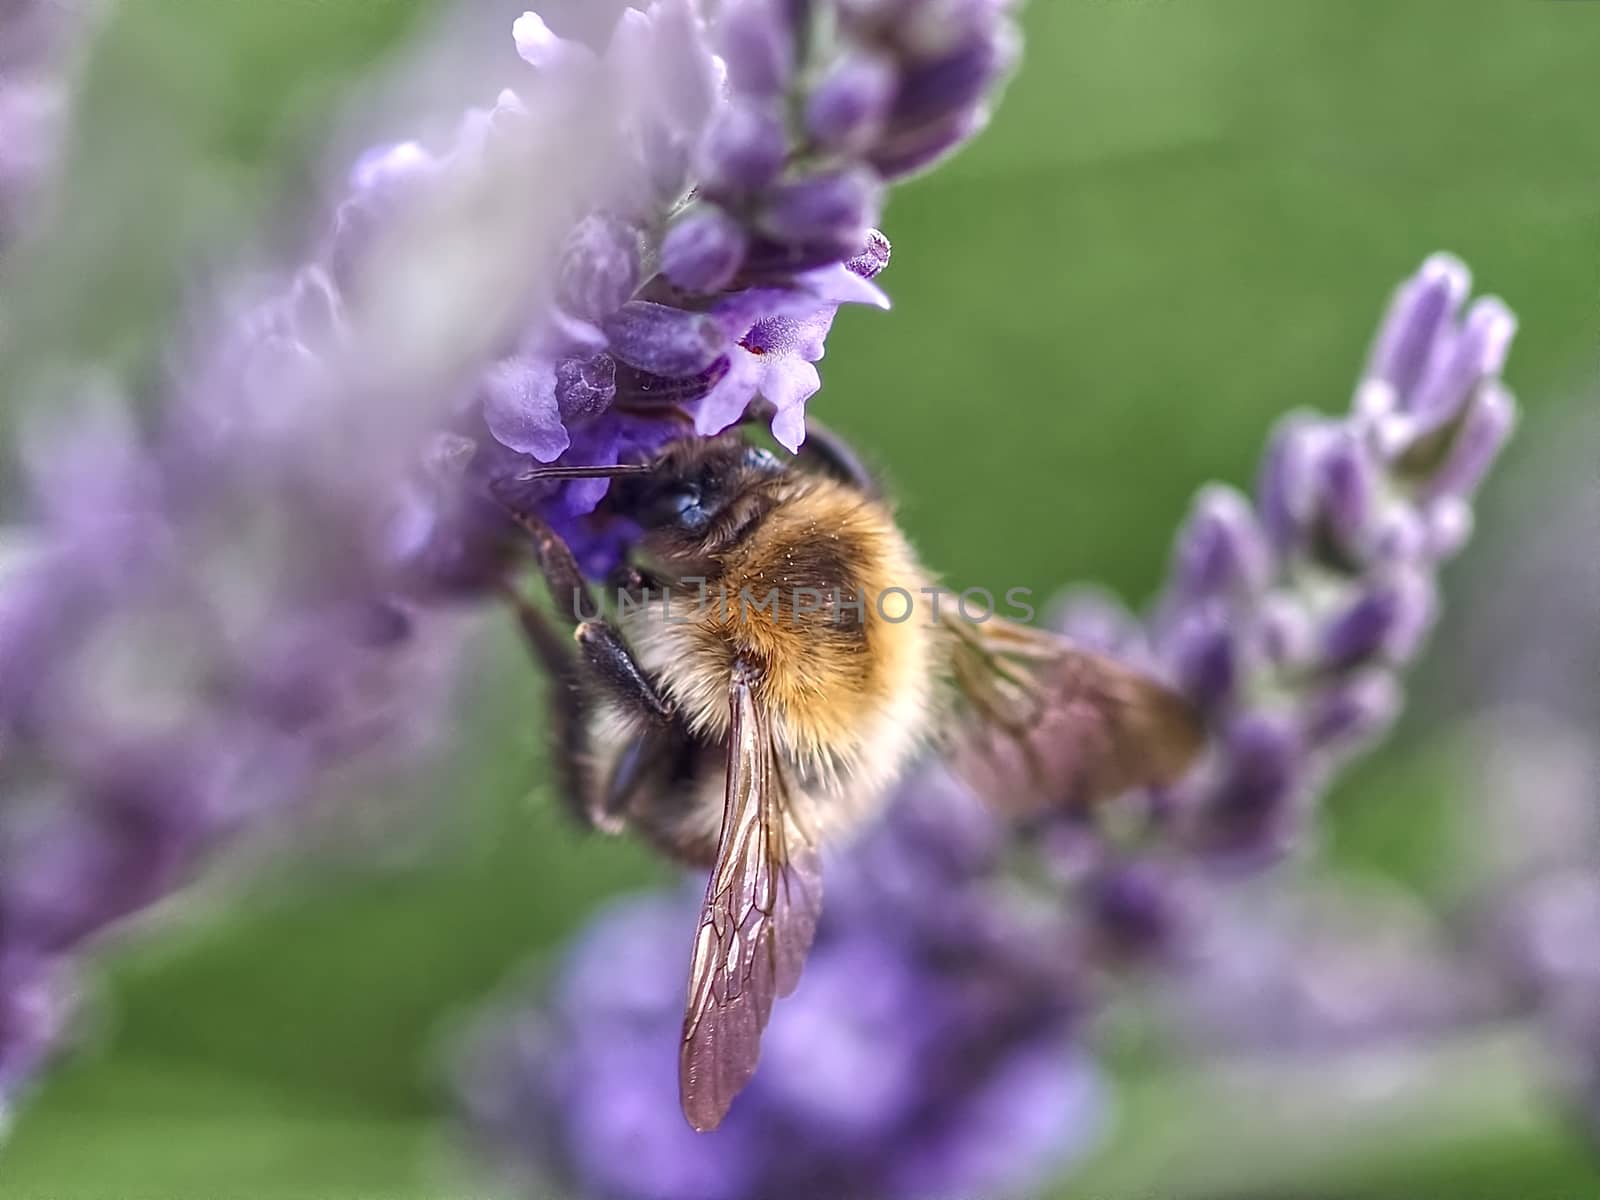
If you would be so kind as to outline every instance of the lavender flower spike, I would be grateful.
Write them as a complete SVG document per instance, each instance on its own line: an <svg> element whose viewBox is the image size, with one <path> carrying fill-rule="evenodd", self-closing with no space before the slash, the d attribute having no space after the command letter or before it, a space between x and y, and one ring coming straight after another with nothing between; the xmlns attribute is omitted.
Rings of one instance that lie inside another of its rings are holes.
<svg viewBox="0 0 1600 1200"><path fill-rule="evenodd" d="M841 303L888 304L871 280L888 262L888 243L878 229L887 184L953 150L982 125L988 103L1015 58L1015 34L1002 2L952 6L940 0L917 0L885 10L839 0L801 6L781 0L738 0L704 21L685 0L660 0L625 14L603 48L566 42L533 13L516 22L520 55L542 75L586 75L613 92L637 97L622 122L639 151L632 178L609 199L605 221L590 215L574 232L555 319L526 333L482 398L483 423L456 431L481 443L470 487L509 495L560 527L592 570L615 559L604 515L590 519L608 490L603 480L518 487L529 457L588 465L647 457L690 422L699 435L712 435L743 421L758 401L771 414L775 439L795 451L805 437L805 405L822 385L816 364ZM632 80L638 63L654 59L674 64L659 87L641 92ZM599 374L610 382L603 392L586 381Z"/></svg>
<svg viewBox="0 0 1600 1200"><path fill-rule="evenodd" d="M1161 655L1203 708L1217 739L1213 761L1177 803L1192 823L1186 834L1222 852L1267 853L1293 834L1297 804L1316 787L1336 759L1385 727L1397 704L1399 671L1415 656L1433 617L1436 569L1463 541L1460 514L1512 426L1512 402L1497 378L1515 322L1498 299L1480 300L1461 318L1469 278L1459 261L1437 254L1401 290L1381 330L1351 414L1339 421L1296 415L1275 434L1254 509L1241 497L1204 500L1177 542L1174 581L1159 607L1154 636ZM1201 567L1219 562L1248 562L1248 568ZM1227 511L1228 536L1219 534L1219 511ZM1218 574L1234 581L1224 589L1209 582Z"/></svg>
<svg viewBox="0 0 1600 1200"><path fill-rule="evenodd" d="M362 156L353 188L314 258L204 314L203 333L171 355L171 378L136 424L117 392L88 373L24 432L25 510L4 540L21 548L0 577L0 1109L8 1106L53 1051L69 1022L74 972L105 932L157 905L203 871L215 850L364 770L391 769L435 743L462 624L433 603L443 594L489 590L508 568L507 520L462 488L480 445L452 429L466 398L494 385L493 357L530 327L568 352L532 399L563 415L594 407L612 377L592 360L605 340L583 319L626 299L637 281L626 222L568 226L572 213L613 213L612 199L637 181L625 117L587 69L562 70L463 118L453 146L435 155L408 143ZM668 71L646 61L629 80L649 91ZM704 316L695 327L721 347L722 325Z"/></svg>

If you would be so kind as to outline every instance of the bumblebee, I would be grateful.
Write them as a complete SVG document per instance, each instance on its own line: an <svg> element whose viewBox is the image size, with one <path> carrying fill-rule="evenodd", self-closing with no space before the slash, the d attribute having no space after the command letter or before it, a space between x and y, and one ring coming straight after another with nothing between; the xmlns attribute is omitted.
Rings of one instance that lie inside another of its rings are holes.
<svg viewBox="0 0 1600 1200"><path fill-rule="evenodd" d="M1052 635L994 617L978 622L926 602L932 584L874 481L845 443L814 426L800 456L786 462L735 434L671 442L648 464L534 468L523 479L613 477L605 508L642 529L633 561L620 574L611 617L601 610L566 543L539 517L514 511L573 639L565 638L542 609L513 593L523 631L554 683L559 765L568 800L583 821L606 832L636 830L672 859L710 872L693 947L679 1060L682 1111L697 1131L715 1128L753 1072L774 999L794 989L812 940L822 895L819 849L866 820L915 759L934 745L945 748L992 801L1013 814L1090 803L1131 787L1176 780L1201 747L1201 732L1187 703L1164 686Z"/></svg>

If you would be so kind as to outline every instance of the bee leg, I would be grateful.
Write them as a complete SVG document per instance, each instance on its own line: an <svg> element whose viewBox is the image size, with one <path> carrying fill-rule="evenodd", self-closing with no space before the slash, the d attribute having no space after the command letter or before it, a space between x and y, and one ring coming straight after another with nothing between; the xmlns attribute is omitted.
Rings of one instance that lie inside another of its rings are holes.
<svg viewBox="0 0 1600 1200"><path fill-rule="evenodd" d="M589 703L581 685L577 661L568 641L554 627L549 618L513 589L508 588L507 593L515 611L525 641L549 680L548 713L554 727L552 750L564 802L576 819L585 824L597 824L587 799L592 789L584 764L588 755L587 722Z"/></svg>
<svg viewBox="0 0 1600 1200"><path fill-rule="evenodd" d="M567 543L541 517L509 509L513 517L529 535L534 548L537 564L555 603L558 616L571 619L574 637L586 666L622 704L662 723L671 719L673 711L638 664L620 632L603 615Z"/></svg>

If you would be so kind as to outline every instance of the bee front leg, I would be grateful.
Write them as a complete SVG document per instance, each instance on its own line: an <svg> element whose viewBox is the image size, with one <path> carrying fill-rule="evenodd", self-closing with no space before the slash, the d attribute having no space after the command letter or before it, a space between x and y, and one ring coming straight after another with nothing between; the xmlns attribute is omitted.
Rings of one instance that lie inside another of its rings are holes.
<svg viewBox="0 0 1600 1200"><path fill-rule="evenodd" d="M507 507L512 517L529 535L540 571L555 602L558 617L570 620L580 655L593 676L625 707L640 712L659 724L672 720L673 710L641 668L621 634L603 614L568 545L542 518Z"/></svg>

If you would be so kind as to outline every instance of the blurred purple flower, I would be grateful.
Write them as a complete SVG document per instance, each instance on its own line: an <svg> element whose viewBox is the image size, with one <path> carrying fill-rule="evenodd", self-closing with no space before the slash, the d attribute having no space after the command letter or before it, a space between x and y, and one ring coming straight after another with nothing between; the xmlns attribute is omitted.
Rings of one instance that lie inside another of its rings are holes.
<svg viewBox="0 0 1600 1200"><path fill-rule="evenodd" d="M507 1164L554 1177L583 1195L607 1200L808 1199L815 1196L906 1198L1024 1195L1092 1143L1100 1126L1100 1083L1076 1045L1076 982L1058 941L1059 923L1022 923L984 848L1001 834L970 794L937 774L908 785L887 823L829 866L830 903L799 990L774 1012L761 1067L723 1128L707 1136L692 1132L677 1109L676 1049L683 1007L683 948L693 928L699 901L687 890L624 900L600 916L570 953L551 1007L494 1019L473 1036L459 1074L460 1094L475 1137ZM963 851L945 831L965 831Z"/></svg>
<svg viewBox="0 0 1600 1200"><path fill-rule="evenodd" d="M589 76L626 92L639 60L655 58L673 67L626 116L627 135L638 152L631 177L616 189L603 215L588 215L571 232L555 309L499 366L484 391L481 428L468 419L459 432L481 444L489 437L520 458L485 445L467 481L540 512L568 533L581 559L598 572L614 558L613 520L585 520L607 493L606 481L519 485L514 478L536 461L594 465L647 456L687 428L707 436L739 423L762 401L777 441L795 451L805 437L804 405L822 384L816 368L837 308L844 303L888 304L870 280L888 263L889 243L876 229L885 183L951 150L982 123L978 115L1014 59L1015 36L1002 3L962 9L919 1L891 24L855 5L837 4L835 37L812 38L802 8L773 0L741 0L704 25L684 0L659 0L644 10L626 11L604 47L562 39L532 12L516 23L518 51L541 74ZM792 129L781 117L787 105L813 113L810 131ZM378 158L357 175L358 188L387 173ZM415 166L415 148L400 147L396 170Z"/></svg>
<svg viewBox="0 0 1600 1200"><path fill-rule="evenodd" d="M636 181L633 148L619 114L684 65L646 43L620 97L583 72L540 79L463 118L449 149L436 153L411 143L365 156L316 256L257 287L236 286L209 301L138 422L115 389L75 377L24 428L24 480L0 589L0 1106L38 1066L66 1024L74 963L110 930L182 889L224 844L363 771L389 770L437 742L462 622L430 601L489 588L510 564L508 521L467 483L501 459L452 426L483 427L482 400L507 374L493 360L531 328L541 344L604 345L599 332L577 317L550 316L559 297L590 314L626 300L637 279L625 226L599 216L572 226L571 213L609 213L609 199ZM602 408L613 377L598 361L557 372L558 395L511 391L573 419ZM577 424L572 448L589 452L601 438ZM632 429L622 422L610 433L612 455ZM660 32L678 50L689 29Z"/></svg>

